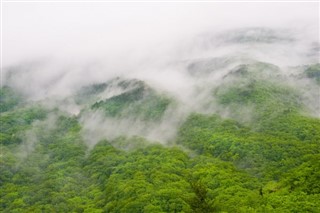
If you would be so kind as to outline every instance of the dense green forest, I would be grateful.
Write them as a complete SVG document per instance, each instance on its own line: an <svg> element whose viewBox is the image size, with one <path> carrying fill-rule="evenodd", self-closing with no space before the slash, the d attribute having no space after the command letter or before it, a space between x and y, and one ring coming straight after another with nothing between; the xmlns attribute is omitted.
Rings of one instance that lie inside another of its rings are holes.
<svg viewBox="0 0 320 213"><path fill-rule="evenodd" d="M1 130L0 135L1 150L0 197L0 211L9 213L30 212L190 212L202 213L211 212L320 212L320 119L309 114L306 106L302 100L302 92L280 80L276 81L262 73L266 69L275 75L279 75L277 68L268 64L259 63L239 67L224 78L225 82L211 90L212 99L218 106L231 110L227 117L217 111L210 113L190 112L178 127L175 138L165 143L153 141L138 135L124 135L112 139L104 138L89 149L83 136L81 118L83 114L98 110L102 111L106 117L117 119L130 117L150 123L156 123L162 119L169 106L174 109L179 104L171 97L153 89L143 82L138 80L126 81L117 80L117 85L126 92L97 101L94 97L109 88L110 82L84 87L75 96L76 103L85 104L78 116L61 111L58 107L48 107L40 103L28 101L11 87L3 86L0 91ZM319 63L305 68L302 76L310 79L315 85L319 84ZM245 108L251 109L249 118L242 119Z"/></svg>

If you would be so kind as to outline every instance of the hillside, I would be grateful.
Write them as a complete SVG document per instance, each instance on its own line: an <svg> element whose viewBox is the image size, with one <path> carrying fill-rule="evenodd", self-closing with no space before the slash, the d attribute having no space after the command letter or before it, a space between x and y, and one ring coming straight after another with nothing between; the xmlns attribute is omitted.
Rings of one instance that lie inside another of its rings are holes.
<svg viewBox="0 0 320 213"><path fill-rule="evenodd" d="M219 42L206 35L197 40L202 45L206 39L206 53L213 48L223 48L229 45L239 50L233 56L230 52L217 56L208 56L177 61L170 64L172 70L177 70L187 82L185 87L180 88L165 86L167 82L156 75L152 80L127 75L92 82L73 88L72 92L60 97L48 95L41 99L32 98L30 94L20 88L15 81L15 76L19 76L19 71L9 69L4 86L0 89L1 152L0 195L0 212L7 212L191 212L320 212L320 172L319 65L311 55L306 56L308 63L288 65L278 64L271 60L261 60L254 51L244 55L240 51L247 45L264 46L263 52L281 45L295 46L296 40L287 35L285 31L257 28L237 30L216 36L224 43ZM55 82L45 89L55 88Z"/></svg>

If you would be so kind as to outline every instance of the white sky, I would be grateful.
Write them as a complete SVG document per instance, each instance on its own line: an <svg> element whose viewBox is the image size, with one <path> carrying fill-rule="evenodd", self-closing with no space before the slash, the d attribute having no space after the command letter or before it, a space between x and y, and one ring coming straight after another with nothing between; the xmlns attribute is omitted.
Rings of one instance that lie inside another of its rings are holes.
<svg viewBox="0 0 320 213"><path fill-rule="evenodd" d="M68 3L15 3L6 1L2 3L2 40L3 66L11 65L24 60L35 60L39 58L56 57L68 60L88 60L109 58L113 59L125 53L140 54L148 54L148 50L168 47L179 42L186 40L199 33L227 28L236 28L250 26L288 27L307 27L313 29L313 37L317 39L319 27L319 3L212 3L185 3L181 2L169 3L83 3L76 2Z"/></svg>

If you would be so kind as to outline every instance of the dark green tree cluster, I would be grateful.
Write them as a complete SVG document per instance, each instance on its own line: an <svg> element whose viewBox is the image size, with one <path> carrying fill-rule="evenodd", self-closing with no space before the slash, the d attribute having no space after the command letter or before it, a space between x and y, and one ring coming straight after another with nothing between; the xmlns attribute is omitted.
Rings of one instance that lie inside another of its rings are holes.
<svg viewBox="0 0 320 213"><path fill-rule="evenodd" d="M9 110L15 107L20 103L22 98L20 94L18 94L11 89L11 88L7 86L3 86L0 90L0 111L1 113Z"/></svg>
<svg viewBox="0 0 320 213"><path fill-rule="evenodd" d="M120 94L107 99L99 101L93 104L91 108L94 109L101 109L105 112L106 116L122 118L134 118L139 119L145 121L156 121L161 119L168 107L172 100L164 95L157 92L148 86L144 84L139 84L138 87L131 89L130 90Z"/></svg>
<svg viewBox="0 0 320 213"><path fill-rule="evenodd" d="M316 64L315 64L308 66L306 70L305 71L306 76L309 78L313 79L318 83L316 84L320 85L320 64L318 63Z"/></svg>

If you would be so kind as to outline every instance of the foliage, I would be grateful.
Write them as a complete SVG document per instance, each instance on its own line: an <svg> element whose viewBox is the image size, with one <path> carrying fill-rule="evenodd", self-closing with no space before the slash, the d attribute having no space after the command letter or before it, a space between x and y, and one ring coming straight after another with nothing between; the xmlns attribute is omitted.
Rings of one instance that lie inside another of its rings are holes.
<svg viewBox="0 0 320 213"><path fill-rule="evenodd" d="M4 144L6 145L19 143L21 142L21 138L18 133L20 133L30 128L31 128L31 124L36 120L43 120L46 116L46 110L45 110L40 107L36 106L28 108L18 109L17 109L13 111L9 111L4 113L1 113L0 118L0 144Z"/></svg>
<svg viewBox="0 0 320 213"><path fill-rule="evenodd" d="M144 85L138 87L133 89L116 96L114 96L104 101L100 101L95 103L91 108L96 109L102 108L107 116L116 117L131 117L138 118L142 120L160 120L169 105L172 101L164 95L158 93L152 89Z"/></svg>
<svg viewBox="0 0 320 213"><path fill-rule="evenodd" d="M23 104L15 99L9 88L1 88L1 113L0 139L1 145L0 172L0 212L7 212L191 212L282 212L320 212L320 119L305 115L300 99L300 93L293 88L275 81L271 82L260 75L263 69L274 70L273 74L277 74L277 68L258 63L253 66L242 66L229 76L238 78L230 84L222 84L215 92L218 105L233 112L226 118L218 114L191 113L179 128L175 139L170 146L157 143L138 136L128 137L124 136L111 140L102 140L89 150L82 136L81 118L62 113L58 110L50 111L34 104ZM131 117L147 121L161 119L167 108L174 101L138 81L120 81L115 83L125 90L120 94L94 104L92 109L103 109L106 115L118 118ZM85 98L102 93L110 84L101 84L89 88L82 94ZM242 116L242 108L252 108L252 119L246 123L238 117Z"/></svg>
<svg viewBox="0 0 320 213"><path fill-rule="evenodd" d="M12 109L19 104L22 100L22 99L21 95L17 94L13 89L7 86L4 86L0 88L0 113L8 111Z"/></svg>
<svg viewBox="0 0 320 213"><path fill-rule="evenodd" d="M305 71L305 73L308 78L315 79L315 80L319 85L320 83L320 64L318 63L316 64L314 64L308 67Z"/></svg>

